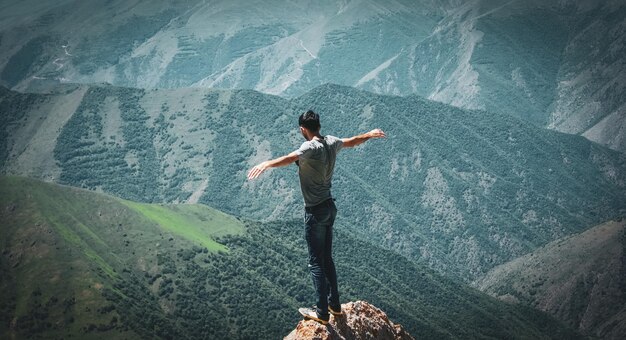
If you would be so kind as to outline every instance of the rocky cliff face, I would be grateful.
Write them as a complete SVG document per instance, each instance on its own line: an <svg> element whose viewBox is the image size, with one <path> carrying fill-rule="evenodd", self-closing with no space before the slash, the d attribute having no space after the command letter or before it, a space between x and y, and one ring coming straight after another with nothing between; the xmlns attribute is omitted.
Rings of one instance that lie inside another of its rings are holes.
<svg viewBox="0 0 626 340"><path fill-rule="evenodd" d="M348 302L342 305L342 310L345 316L337 317L331 317L329 325L322 325L316 321L308 320L303 320L299 322L297 326L284 340L302 340L311 339L330 340L385 339L410 340L415 339L405 331L401 326L390 321L386 314L379 309L365 301Z"/></svg>

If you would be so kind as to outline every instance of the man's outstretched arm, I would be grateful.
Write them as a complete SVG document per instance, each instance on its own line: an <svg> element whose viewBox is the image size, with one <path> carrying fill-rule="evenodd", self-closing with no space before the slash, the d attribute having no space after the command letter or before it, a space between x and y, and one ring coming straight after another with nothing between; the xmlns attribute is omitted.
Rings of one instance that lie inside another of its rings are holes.
<svg viewBox="0 0 626 340"><path fill-rule="evenodd" d="M343 143L343 147L354 147L363 143L371 138L383 138L387 135L380 129L375 129L366 133L355 136L348 138L342 138L341 140Z"/></svg>
<svg viewBox="0 0 626 340"><path fill-rule="evenodd" d="M295 151L287 155L271 160L263 162L257 165L250 169L247 175L248 180L256 178L262 173L269 168L276 167L285 166L290 164L298 160L298 155Z"/></svg>

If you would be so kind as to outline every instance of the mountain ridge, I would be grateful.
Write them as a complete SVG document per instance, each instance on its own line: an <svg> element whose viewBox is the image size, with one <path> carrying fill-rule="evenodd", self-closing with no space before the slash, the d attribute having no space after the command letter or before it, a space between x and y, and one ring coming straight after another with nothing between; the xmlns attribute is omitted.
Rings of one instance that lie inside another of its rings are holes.
<svg viewBox="0 0 626 340"><path fill-rule="evenodd" d="M200 89L146 90L106 86L70 88L66 91L44 95L5 92L0 101L4 136L0 143L6 149L2 172L45 178L144 202L185 202L192 199L232 214L265 220L295 218L301 206L294 167L276 169L254 181L245 181L245 172L258 162L295 150L302 140L296 128L295 114L312 108L322 114L323 131L347 137L376 126L384 129L389 137L340 153L333 190L338 202L343 224L367 238L381 240L385 246L416 260L425 261L438 270L471 279L497 264L518 256L552 240L616 216L625 209L626 161L623 155L574 136L538 128L506 114L464 110L417 97L383 96L343 86L324 85L292 100L248 90L212 90ZM46 117L69 116L64 126L44 124ZM72 114L64 110L67 106L77 107Z"/></svg>

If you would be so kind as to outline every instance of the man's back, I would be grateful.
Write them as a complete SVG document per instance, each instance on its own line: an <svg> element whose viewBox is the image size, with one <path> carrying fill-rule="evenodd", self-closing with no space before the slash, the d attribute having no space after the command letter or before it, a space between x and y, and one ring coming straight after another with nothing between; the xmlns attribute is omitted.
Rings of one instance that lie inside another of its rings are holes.
<svg viewBox="0 0 626 340"><path fill-rule="evenodd" d="M326 135L323 140L314 139L304 142L296 152L298 156L299 175L301 188L306 207L314 206L332 197L330 191L332 184L332 178L334 171L336 156L343 145L342 140L334 136Z"/></svg>

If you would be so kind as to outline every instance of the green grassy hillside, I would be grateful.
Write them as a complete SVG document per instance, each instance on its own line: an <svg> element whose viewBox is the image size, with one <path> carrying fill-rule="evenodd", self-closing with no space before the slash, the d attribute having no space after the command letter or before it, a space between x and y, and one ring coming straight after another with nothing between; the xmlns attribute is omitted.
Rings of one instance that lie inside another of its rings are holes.
<svg viewBox="0 0 626 340"><path fill-rule="evenodd" d="M420 98L383 96L335 85L323 85L292 101L247 90L236 91L196 89L148 90L104 86L63 88L45 96L6 91L0 93L0 104L4 112L0 145L6 146L3 173L37 177L108 193L135 201L158 203L203 203L230 214L267 221L299 218L302 202L295 166L272 170L257 180L246 182L245 172L256 163L295 150L303 140L297 129L297 115L307 109L315 109L322 115L322 133L345 137L380 127L388 133L386 140L375 140L339 154L333 188L341 213L339 223L372 241L382 240L383 246L469 281L497 265L509 261L549 242L622 214L626 207L626 156L578 137L542 129L505 114L464 110ZM66 117L62 124L54 117Z"/></svg>
<svg viewBox="0 0 626 340"><path fill-rule="evenodd" d="M217 338L278 338L287 334L299 320L296 307L311 304L313 291L306 267L306 250L300 221L266 223L244 222L202 205L149 205L130 202L102 194L16 177L0 177L1 258L0 338ZM529 308L501 302L462 284L441 276L396 254L355 238L346 230L337 228L335 251L343 301L363 299L379 306L417 338L577 338L576 334L564 327L547 315Z"/></svg>
<svg viewBox="0 0 626 340"><path fill-rule="evenodd" d="M626 333L626 221L622 219L602 224L581 233L551 243L527 255L496 267L475 283L482 290L503 300L519 302L546 311L586 334L606 339L620 339Z"/></svg>
<svg viewBox="0 0 626 340"><path fill-rule="evenodd" d="M125 320L109 301L111 296L124 293L116 285L133 271L151 272L157 270L162 249L190 249L207 252L228 251L227 247L214 241L216 237L243 232L243 224L234 218L202 205L187 205L173 206L140 204L82 190L15 177L1 177L0 184L2 268L2 335L16 334L26 337L42 333L50 337L73 335L83 337L101 338L104 334L91 334L92 330L114 337L138 336L136 331L120 323ZM158 301L147 299L145 308L159 308ZM149 292L143 292L149 298Z"/></svg>

